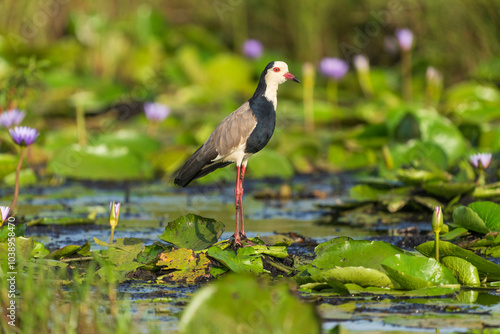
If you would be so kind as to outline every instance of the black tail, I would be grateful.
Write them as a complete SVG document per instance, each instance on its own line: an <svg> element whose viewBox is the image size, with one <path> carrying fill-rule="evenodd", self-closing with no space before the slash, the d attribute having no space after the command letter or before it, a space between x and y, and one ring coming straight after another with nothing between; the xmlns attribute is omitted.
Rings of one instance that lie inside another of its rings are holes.
<svg viewBox="0 0 500 334"><path fill-rule="evenodd" d="M203 154L201 150L203 146L202 146L188 159L184 165L180 170L177 175L174 181L175 184L184 187L188 185L193 180L204 176L216 170L216 169L224 167L232 163L233 162L218 162L214 163L210 162L217 156L217 152L214 157Z"/></svg>

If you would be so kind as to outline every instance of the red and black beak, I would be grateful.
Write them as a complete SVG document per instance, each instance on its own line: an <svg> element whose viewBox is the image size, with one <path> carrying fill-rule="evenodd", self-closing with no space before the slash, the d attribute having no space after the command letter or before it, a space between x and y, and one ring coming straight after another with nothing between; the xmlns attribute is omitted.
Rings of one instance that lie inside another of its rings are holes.
<svg viewBox="0 0 500 334"><path fill-rule="evenodd" d="M294 81L298 83L300 83L300 80L294 76L294 75L289 72L288 72L284 74L284 76L287 80L291 80Z"/></svg>

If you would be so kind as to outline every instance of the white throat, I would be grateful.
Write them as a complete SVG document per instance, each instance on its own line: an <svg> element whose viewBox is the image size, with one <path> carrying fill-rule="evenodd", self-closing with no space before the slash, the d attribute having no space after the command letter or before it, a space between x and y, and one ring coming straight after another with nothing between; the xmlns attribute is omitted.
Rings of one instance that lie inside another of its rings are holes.
<svg viewBox="0 0 500 334"><path fill-rule="evenodd" d="M266 89L264 93L264 97L269 101L272 102L275 109L276 111L277 103L277 93L279 85L282 82L279 82L275 80L267 80L267 74L266 76Z"/></svg>

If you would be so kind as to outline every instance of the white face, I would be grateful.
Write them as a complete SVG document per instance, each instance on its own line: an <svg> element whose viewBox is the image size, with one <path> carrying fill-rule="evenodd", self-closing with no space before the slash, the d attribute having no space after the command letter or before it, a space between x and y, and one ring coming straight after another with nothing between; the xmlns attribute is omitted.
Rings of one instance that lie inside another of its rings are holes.
<svg viewBox="0 0 500 334"><path fill-rule="evenodd" d="M275 61L274 63L274 67L268 70L266 76L266 81L269 85L271 83L275 83L279 84L284 83L287 79L285 76L286 73L288 73L288 67L286 63L281 61Z"/></svg>

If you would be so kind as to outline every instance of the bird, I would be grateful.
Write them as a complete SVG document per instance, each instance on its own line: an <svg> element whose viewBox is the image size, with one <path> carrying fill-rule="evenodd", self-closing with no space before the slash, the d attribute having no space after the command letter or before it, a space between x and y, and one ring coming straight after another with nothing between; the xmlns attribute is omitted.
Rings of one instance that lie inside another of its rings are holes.
<svg viewBox="0 0 500 334"><path fill-rule="evenodd" d="M272 61L266 66L261 75L255 92L252 97L225 118L208 138L203 145L196 150L180 169L174 181L175 184L184 187L194 180L202 177L220 168L236 163L237 174L234 193L235 197L236 224L234 236L234 246L242 246L241 239L247 240L244 227L243 210L243 181L248 161L251 156L264 148L268 143L274 132L276 121L277 93L279 85L289 80L299 83L301 81L288 71L288 65L282 61Z"/></svg>

